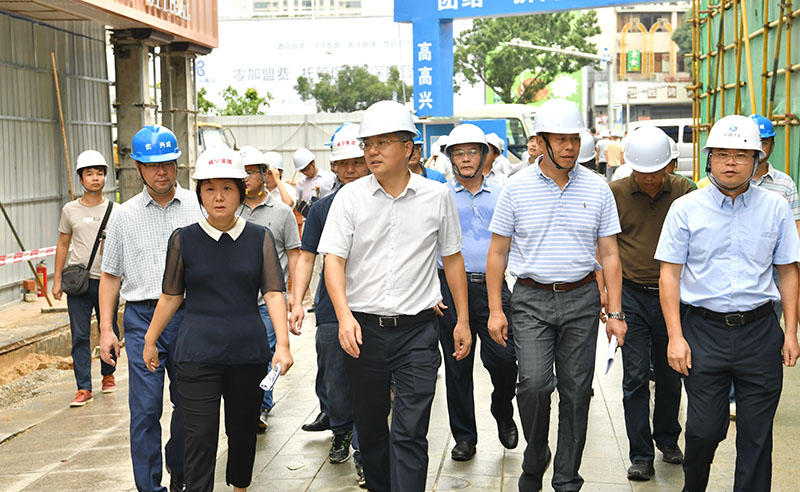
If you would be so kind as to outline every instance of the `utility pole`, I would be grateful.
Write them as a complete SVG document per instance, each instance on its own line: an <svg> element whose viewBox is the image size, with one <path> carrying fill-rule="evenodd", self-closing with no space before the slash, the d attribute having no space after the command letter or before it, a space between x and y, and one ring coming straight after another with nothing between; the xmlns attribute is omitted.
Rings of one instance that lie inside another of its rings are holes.
<svg viewBox="0 0 800 492"><path fill-rule="evenodd" d="M608 83L607 110L609 126L612 128L615 121L613 114L613 99L614 69L613 58L610 56L606 56L582 52L573 50L535 45L529 42L518 39L516 39L503 43L503 46L511 46L572 56L594 60L607 63L608 75Z"/></svg>

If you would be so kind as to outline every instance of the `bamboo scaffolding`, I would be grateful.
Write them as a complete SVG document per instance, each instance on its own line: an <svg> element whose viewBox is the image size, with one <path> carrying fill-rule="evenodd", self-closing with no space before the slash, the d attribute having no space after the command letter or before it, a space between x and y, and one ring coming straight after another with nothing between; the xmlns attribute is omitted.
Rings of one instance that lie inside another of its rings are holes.
<svg viewBox="0 0 800 492"><path fill-rule="evenodd" d="M747 67L748 90L750 101L750 113L756 113L758 110L756 105L755 90L755 86L753 80L753 70L749 35L745 34L749 32L748 21L748 16L746 0L741 0L741 8L742 30L745 46L745 51Z"/></svg>
<svg viewBox="0 0 800 492"><path fill-rule="evenodd" d="M792 0L786 0L785 6L786 16L785 22L786 30L786 50L785 48L786 70L784 75L785 83L785 115L791 115L791 74L792 70L791 59L791 29L793 13L792 12ZM790 175L791 149L789 127L784 127L784 138L785 150L784 154L785 172Z"/></svg>

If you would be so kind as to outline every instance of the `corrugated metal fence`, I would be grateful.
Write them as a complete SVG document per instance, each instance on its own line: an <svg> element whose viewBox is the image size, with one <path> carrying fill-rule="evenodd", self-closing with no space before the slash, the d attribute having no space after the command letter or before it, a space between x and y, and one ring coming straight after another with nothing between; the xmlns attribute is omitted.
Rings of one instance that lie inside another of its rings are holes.
<svg viewBox="0 0 800 492"><path fill-rule="evenodd" d="M49 25L20 18L0 11L0 150L0 197L26 249L54 246L57 241L61 207L70 197L51 60L51 51L55 53L73 180L74 193L79 196L81 190L74 171L76 157L82 150L93 148L100 151L112 165L112 130L105 29L102 24L90 22L56 22ZM0 306L21 298L21 281L32 276L26 264L0 267ZM0 254L19 251L8 224L0 217ZM105 188L109 197L115 196L115 180L109 179ZM52 272L53 257L47 260L48 271Z"/></svg>
<svg viewBox="0 0 800 492"><path fill-rule="evenodd" d="M352 113L330 113L299 115L222 116L198 116L199 121L218 123L232 130L238 146L252 145L263 151L276 151L282 155L285 167L284 180L293 182L295 173L292 158L294 151L300 147L306 147L316 154L318 167L329 169L330 149L324 145L330 142L331 136L342 122L360 123L362 112Z"/></svg>

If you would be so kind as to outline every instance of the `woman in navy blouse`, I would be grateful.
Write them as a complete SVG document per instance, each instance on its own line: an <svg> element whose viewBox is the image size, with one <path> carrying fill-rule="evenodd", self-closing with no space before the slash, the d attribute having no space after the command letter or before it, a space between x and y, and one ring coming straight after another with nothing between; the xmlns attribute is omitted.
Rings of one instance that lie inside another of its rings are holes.
<svg viewBox="0 0 800 492"><path fill-rule="evenodd" d="M224 398L228 456L225 482L238 491L246 490L251 481L255 453L260 404L264 394L258 384L266 374L268 362L280 363L284 374L293 363L288 340L283 276L271 234L267 229L239 218L237 212L244 199L244 165L238 153L228 148L213 148L202 153L198 158L193 176L197 183L197 197L208 215L197 223L175 230L169 239L162 292L146 336L143 357L148 369L155 370L160 364L159 336L177 309L185 302L186 313L178 335L176 354L178 390L183 407L186 436L185 457L185 476L188 492L212 491L219 430L220 397ZM278 338L274 355L270 350L256 300L260 291L263 295Z"/></svg>

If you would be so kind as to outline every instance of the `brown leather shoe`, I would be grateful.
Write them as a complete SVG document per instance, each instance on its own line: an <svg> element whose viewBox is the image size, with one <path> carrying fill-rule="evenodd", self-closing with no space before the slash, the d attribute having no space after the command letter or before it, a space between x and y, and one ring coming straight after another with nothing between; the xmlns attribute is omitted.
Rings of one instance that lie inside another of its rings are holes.
<svg viewBox="0 0 800 492"><path fill-rule="evenodd" d="M102 377L102 393L112 393L116 391L117 387L115 382L115 378L113 374Z"/></svg>
<svg viewBox="0 0 800 492"><path fill-rule="evenodd" d="M75 397L70 404L70 407L81 407L92 401L93 399L92 393L90 391L81 389L83 390L78 390Z"/></svg>

